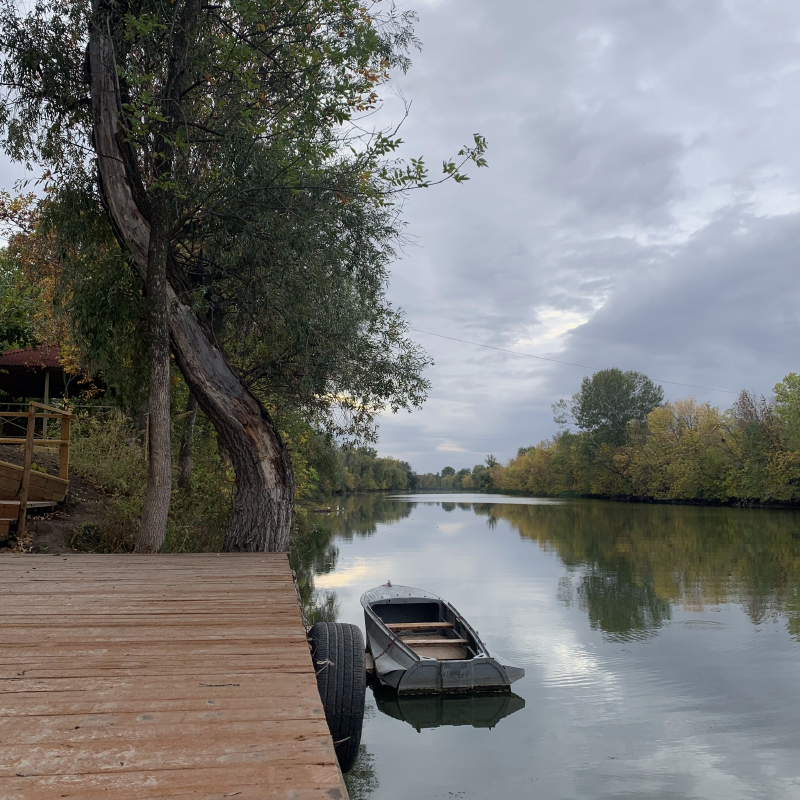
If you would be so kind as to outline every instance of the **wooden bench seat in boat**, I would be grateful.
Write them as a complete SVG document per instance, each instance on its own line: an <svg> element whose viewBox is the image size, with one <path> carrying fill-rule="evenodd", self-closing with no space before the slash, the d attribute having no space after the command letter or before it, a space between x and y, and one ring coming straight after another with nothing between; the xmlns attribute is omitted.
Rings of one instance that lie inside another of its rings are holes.
<svg viewBox="0 0 800 800"><path fill-rule="evenodd" d="M406 645L419 652L420 655L426 658L433 658L441 661L448 660L462 660L468 657L464 646L469 643L467 639L459 638L449 638L434 634L420 637L399 637ZM438 624L438 628L452 627L452 623ZM407 626L401 625L402 629Z"/></svg>
<svg viewBox="0 0 800 800"><path fill-rule="evenodd" d="M427 638L409 638L401 637L404 643L411 647L442 645L461 645L468 644L468 640L460 638L431 637Z"/></svg>
<svg viewBox="0 0 800 800"><path fill-rule="evenodd" d="M384 626L392 631L401 630L427 630L431 629L435 630L441 628L452 628L454 623L438 621L440 622L412 622L388 623Z"/></svg>

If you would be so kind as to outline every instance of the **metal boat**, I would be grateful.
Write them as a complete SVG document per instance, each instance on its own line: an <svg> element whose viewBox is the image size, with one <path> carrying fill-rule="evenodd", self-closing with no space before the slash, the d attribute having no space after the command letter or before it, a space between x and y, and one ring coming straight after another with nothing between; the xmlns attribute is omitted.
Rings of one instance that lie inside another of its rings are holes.
<svg viewBox="0 0 800 800"><path fill-rule="evenodd" d="M490 655L477 633L453 606L434 594L410 587L386 584L365 592L361 598L366 624L366 645L374 666L375 675L381 684L393 688L399 693L437 693L479 691L502 691L524 676L524 669L503 665Z"/></svg>

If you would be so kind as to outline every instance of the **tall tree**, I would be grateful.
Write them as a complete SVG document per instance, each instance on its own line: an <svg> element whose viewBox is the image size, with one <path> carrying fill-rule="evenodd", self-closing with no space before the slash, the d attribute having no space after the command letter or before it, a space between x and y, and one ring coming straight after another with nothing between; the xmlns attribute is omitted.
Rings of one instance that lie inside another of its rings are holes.
<svg viewBox="0 0 800 800"><path fill-rule="evenodd" d="M626 426L632 421L645 422L649 413L663 402L663 389L642 373L631 371L624 372L616 367L596 372L593 376L583 378L580 390L568 400L563 399L553 405L554 417L557 424L566 425L571 421L580 429L589 432L595 444L607 443L618 445L624 442Z"/></svg>
<svg viewBox="0 0 800 800"><path fill-rule="evenodd" d="M418 375L426 359L406 337L404 323L383 299L386 260L401 226L387 199L409 187L432 184L422 160L406 165L388 161L400 140L384 133L364 134L356 118L376 108L379 88L393 68L407 68L413 17L357 0L178 0L168 6L154 0L40 0L25 14L14 0L1 0L0 29L6 97L0 116L6 150L13 158L47 165L50 185L69 207L77 196L101 203L119 244L146 286L149 324L152 462L142 549L157 549L163 539L168 497L166 413L169 347L197 403L214 425L236 472L236 501L225 541L225 550L287 550L293 509L293 479L287 451L263 400L295 391L319 414L338 404L357 424L369 422L381 400L395 409L421 403L427 383ZM297 284L303 266L315 266L310 303L291 309L300 315L322 301L320 277L326 272L340 280L339 295L358 294L365 284L365 265L347 262L371 252L380 254L376 276L366 293L381 301L371 317L356 299L346 307L358 317L329 313L325 322L351 345L341 354L315 359L316 340L290 341L298 315L289 324L271 304L284 287L263 277L289 274ZM482 167L485 142L479 137L443 166L443 179L466 180L460 168L469 159ZM303 222L317 262L298 259L291 242L301 243ZM252 308L259 305L272 324L269 337L252 320ZM323 259L326 238L338 244L339 262ZM315 228L316 209L324 209L325 225ZM243 300L250 288L250 310Z"/></svg>

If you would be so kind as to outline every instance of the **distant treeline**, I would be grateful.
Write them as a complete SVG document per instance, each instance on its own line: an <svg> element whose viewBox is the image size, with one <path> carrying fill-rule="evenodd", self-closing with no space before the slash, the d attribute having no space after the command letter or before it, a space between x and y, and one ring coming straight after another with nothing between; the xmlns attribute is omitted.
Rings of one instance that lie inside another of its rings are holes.
<svg viewBox="0 0 800 800"><path fill-rule="evenodd" d="M665 403L662 388L640 373L606 369L584 379L577 394L552 406L562 431L534 446L520 448L516 456L503 465L490 454L485 463L457 470L450 465L435 473L416 474L408 463L391 457L382 458L370 447L337 447L332 441L315 435L294 437L294 461L299 498L351 492L435 490L480 492L505 491L540 496L572 495L640 500L745 504L800 504L800 375L791 373L775 386L771 399L744 390L727 411L689 398Z"/></svg>
<svg viewBox="0 0 800 800"><path fill-rule="evenodd" d="M752 504L800 502L800 375L791 373L774 387L774 399L743 391L731 408L723 410L691 398L664 403L662 390L643 375L606 369L583 381L580 393L555 405L556 422L575 425L579 432L566 430L535 446L522 448L505 466L493 465L489 470L489 488L545 496L573 493L578 495L666 501L693 501Z"/></svg>
<svg viewBox="0 0 800 800"><path fill-rule="evenodd" d="M415 477L410 465L406 462L390 457L379 457L374 449L367 447L341 449L339 453L340 470L335 491L342 492L357 492L387 490L405 491L415 487Z"/></svg>
<svg viewBox="0 0 800 800"><path fill-rule="evenodd" d="M490 470L498 466L498 462L490 455L487 459L486 464L475 465L472 469L464 468L457 471L451 466L444 467L440 473L415 474L415 490L430 490L441 489L451 491L490 491L493 487L492 479Z"/></svg>

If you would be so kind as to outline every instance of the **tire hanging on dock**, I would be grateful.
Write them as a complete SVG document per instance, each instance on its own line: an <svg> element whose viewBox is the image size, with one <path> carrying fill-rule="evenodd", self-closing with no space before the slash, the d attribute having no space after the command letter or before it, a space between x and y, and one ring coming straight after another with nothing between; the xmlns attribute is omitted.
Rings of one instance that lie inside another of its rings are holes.
<svg viewBox="0 0 800 800"><path fill-rule="evenodd" d="M308 635L318 688L340 768L344 773L351 769L358 755L364 715L366 682L364 641L360 629L354 625L341 623L319 622L310 629Z"/></svg>

